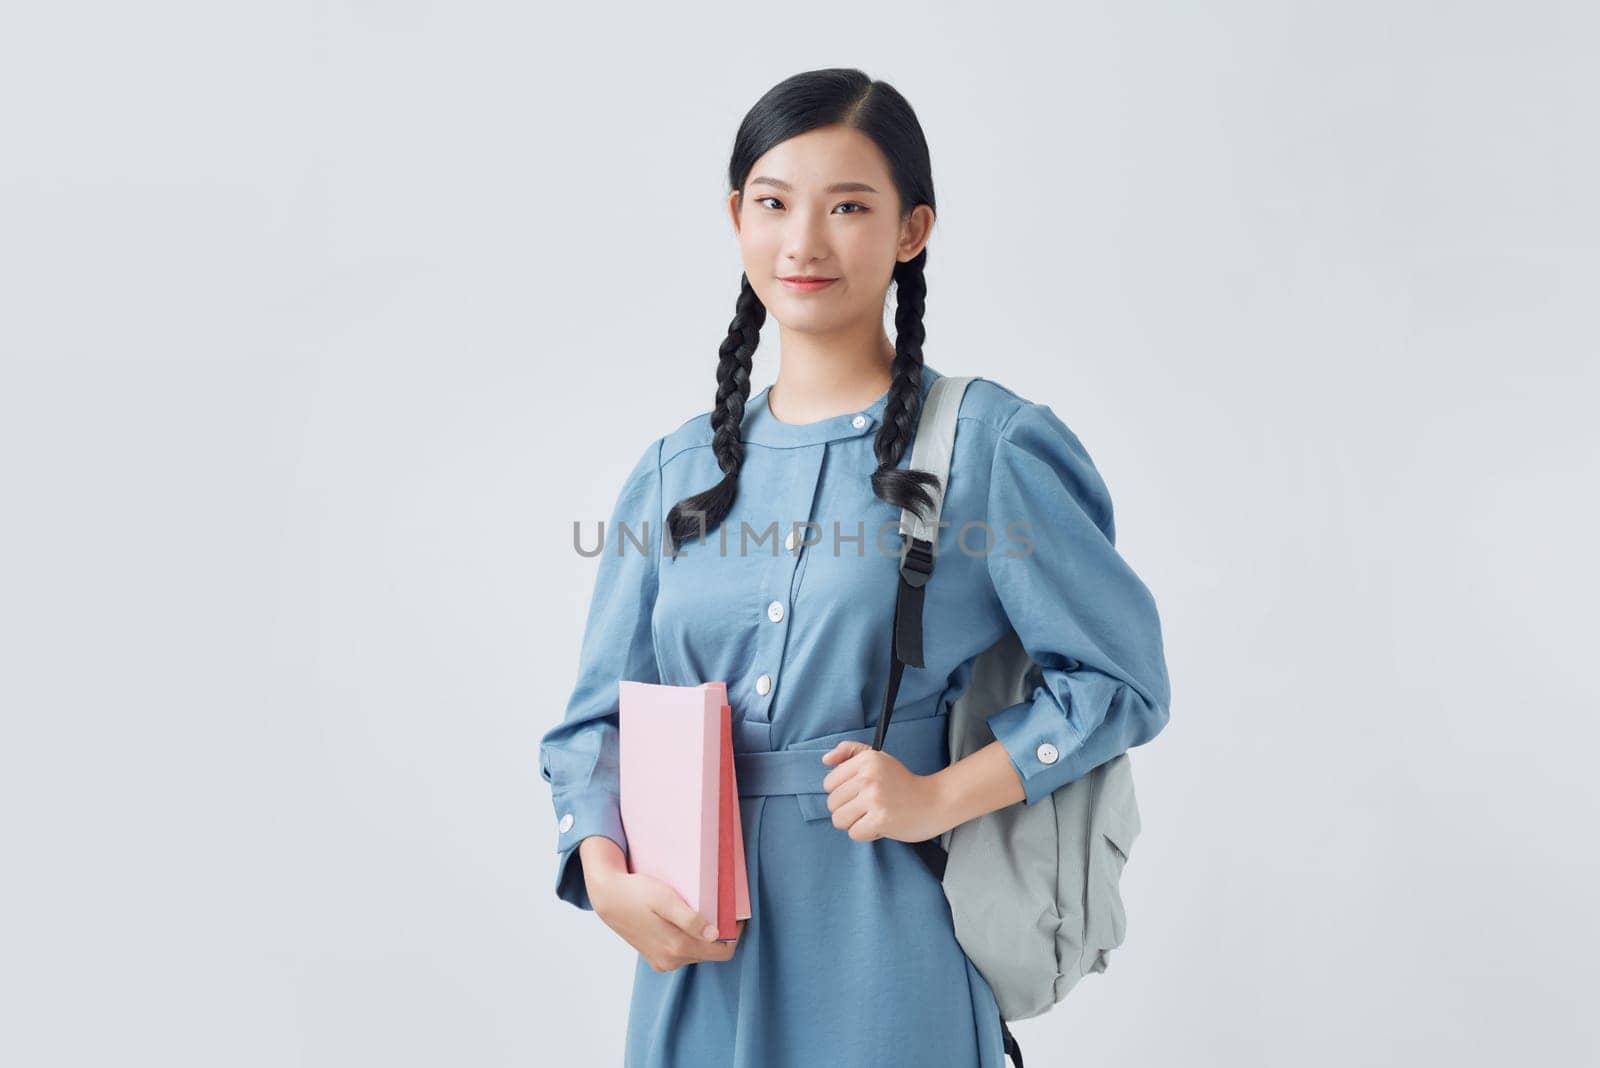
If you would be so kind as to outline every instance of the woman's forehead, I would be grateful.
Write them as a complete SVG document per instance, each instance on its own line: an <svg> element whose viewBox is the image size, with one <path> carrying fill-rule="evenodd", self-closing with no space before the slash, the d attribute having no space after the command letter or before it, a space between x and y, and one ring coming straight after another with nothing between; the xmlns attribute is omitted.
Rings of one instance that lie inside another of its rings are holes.
<svg viewBox="0 0 1600 1068"><path fill-rule="evenodd" d="M817 193L840 192L886 192L890 189L888 169L880 151L870 138L854 128L831 126L806 132L781 142L757 159L750 172L752 185L757 177L766 179L765 185L786 192ZM851 185L851 189L829 189L840 185Z"/></svg>

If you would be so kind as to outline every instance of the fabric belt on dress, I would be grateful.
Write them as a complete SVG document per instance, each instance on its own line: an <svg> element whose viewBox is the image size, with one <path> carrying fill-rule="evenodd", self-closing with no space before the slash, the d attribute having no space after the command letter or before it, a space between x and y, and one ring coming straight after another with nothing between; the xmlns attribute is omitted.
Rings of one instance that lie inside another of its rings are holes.
<svg viewBox="0 0 1600 1068"><path fill-rule="evenodd" d="M735 750L735 771L739 796L796 795L804 819L813 820L831 817L822 781L835 768L821 763L821 756L842 741L860 741L870 746L876 734L876 725L798 741L781 750ZM896 710L883 749L917 775L933 774L948 765L948 714L942 710L936 715L914 716L905 713L919 711L916 707ZM750 728L770 729L770 724L749 724ZM935 695L927 704L937 707L939 695Z"/></svg>

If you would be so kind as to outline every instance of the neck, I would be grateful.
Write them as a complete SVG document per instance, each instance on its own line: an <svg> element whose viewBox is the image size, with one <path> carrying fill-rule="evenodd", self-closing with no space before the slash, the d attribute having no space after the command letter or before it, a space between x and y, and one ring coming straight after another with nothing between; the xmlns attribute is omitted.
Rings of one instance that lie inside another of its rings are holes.
<svg viewBox="0 0 1600 1068"><path fill-rule="evenodd" d="M850 336L813 334L781 330L779 371L766 399L770 410L781 421L791 423L811 422L868 406L891 387L894 345L877 322L870 331L855 331Z"/></svg>

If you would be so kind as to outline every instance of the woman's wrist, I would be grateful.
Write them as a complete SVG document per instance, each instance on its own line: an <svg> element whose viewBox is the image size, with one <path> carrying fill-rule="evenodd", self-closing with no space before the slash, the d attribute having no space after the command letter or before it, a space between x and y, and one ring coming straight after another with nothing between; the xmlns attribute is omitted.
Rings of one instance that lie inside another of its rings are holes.
<svg viewBox="0 0 1600 1068"><path fill-rule="evenodd" d="M614 840L599 834L583 838L578 847L586 887L591 903L595 902L597 891L603 898L605 886L618 875L627 874L626 855Z"/></svg>
<svg viewBox="0 0 1600 1068"><path fill-rule="evenodd" d="M1007 751L1000 742L995 741L934 773L937 809L941 815L940 822L947 830L1019 801L1025 800L1025 790Z"/></svg>
<svg viewBox="0 0 1600 1068"><path fill-rule="evenodd" d="M971 818L966 800L963 796L963 783L960 776L954 773L955 764L951 764L931 775L936 798L934 808L939 815L940 835Z"/></svg>

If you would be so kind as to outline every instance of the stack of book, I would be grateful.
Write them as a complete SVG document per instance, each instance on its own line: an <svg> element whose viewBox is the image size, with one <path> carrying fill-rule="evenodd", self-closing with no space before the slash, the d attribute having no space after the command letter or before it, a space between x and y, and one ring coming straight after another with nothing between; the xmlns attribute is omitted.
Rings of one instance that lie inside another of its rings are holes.
<svg viewBox="0 0 1600 1068"><path fill-rule="evenodd" d="M750 918L751 913L732 742L731 713L724 682L677 686L623 680L619 682L620 809L628 847L628 871L650 875L675 888L685 901L718 927L718 941L735 940L737 921Z"/></svg>

